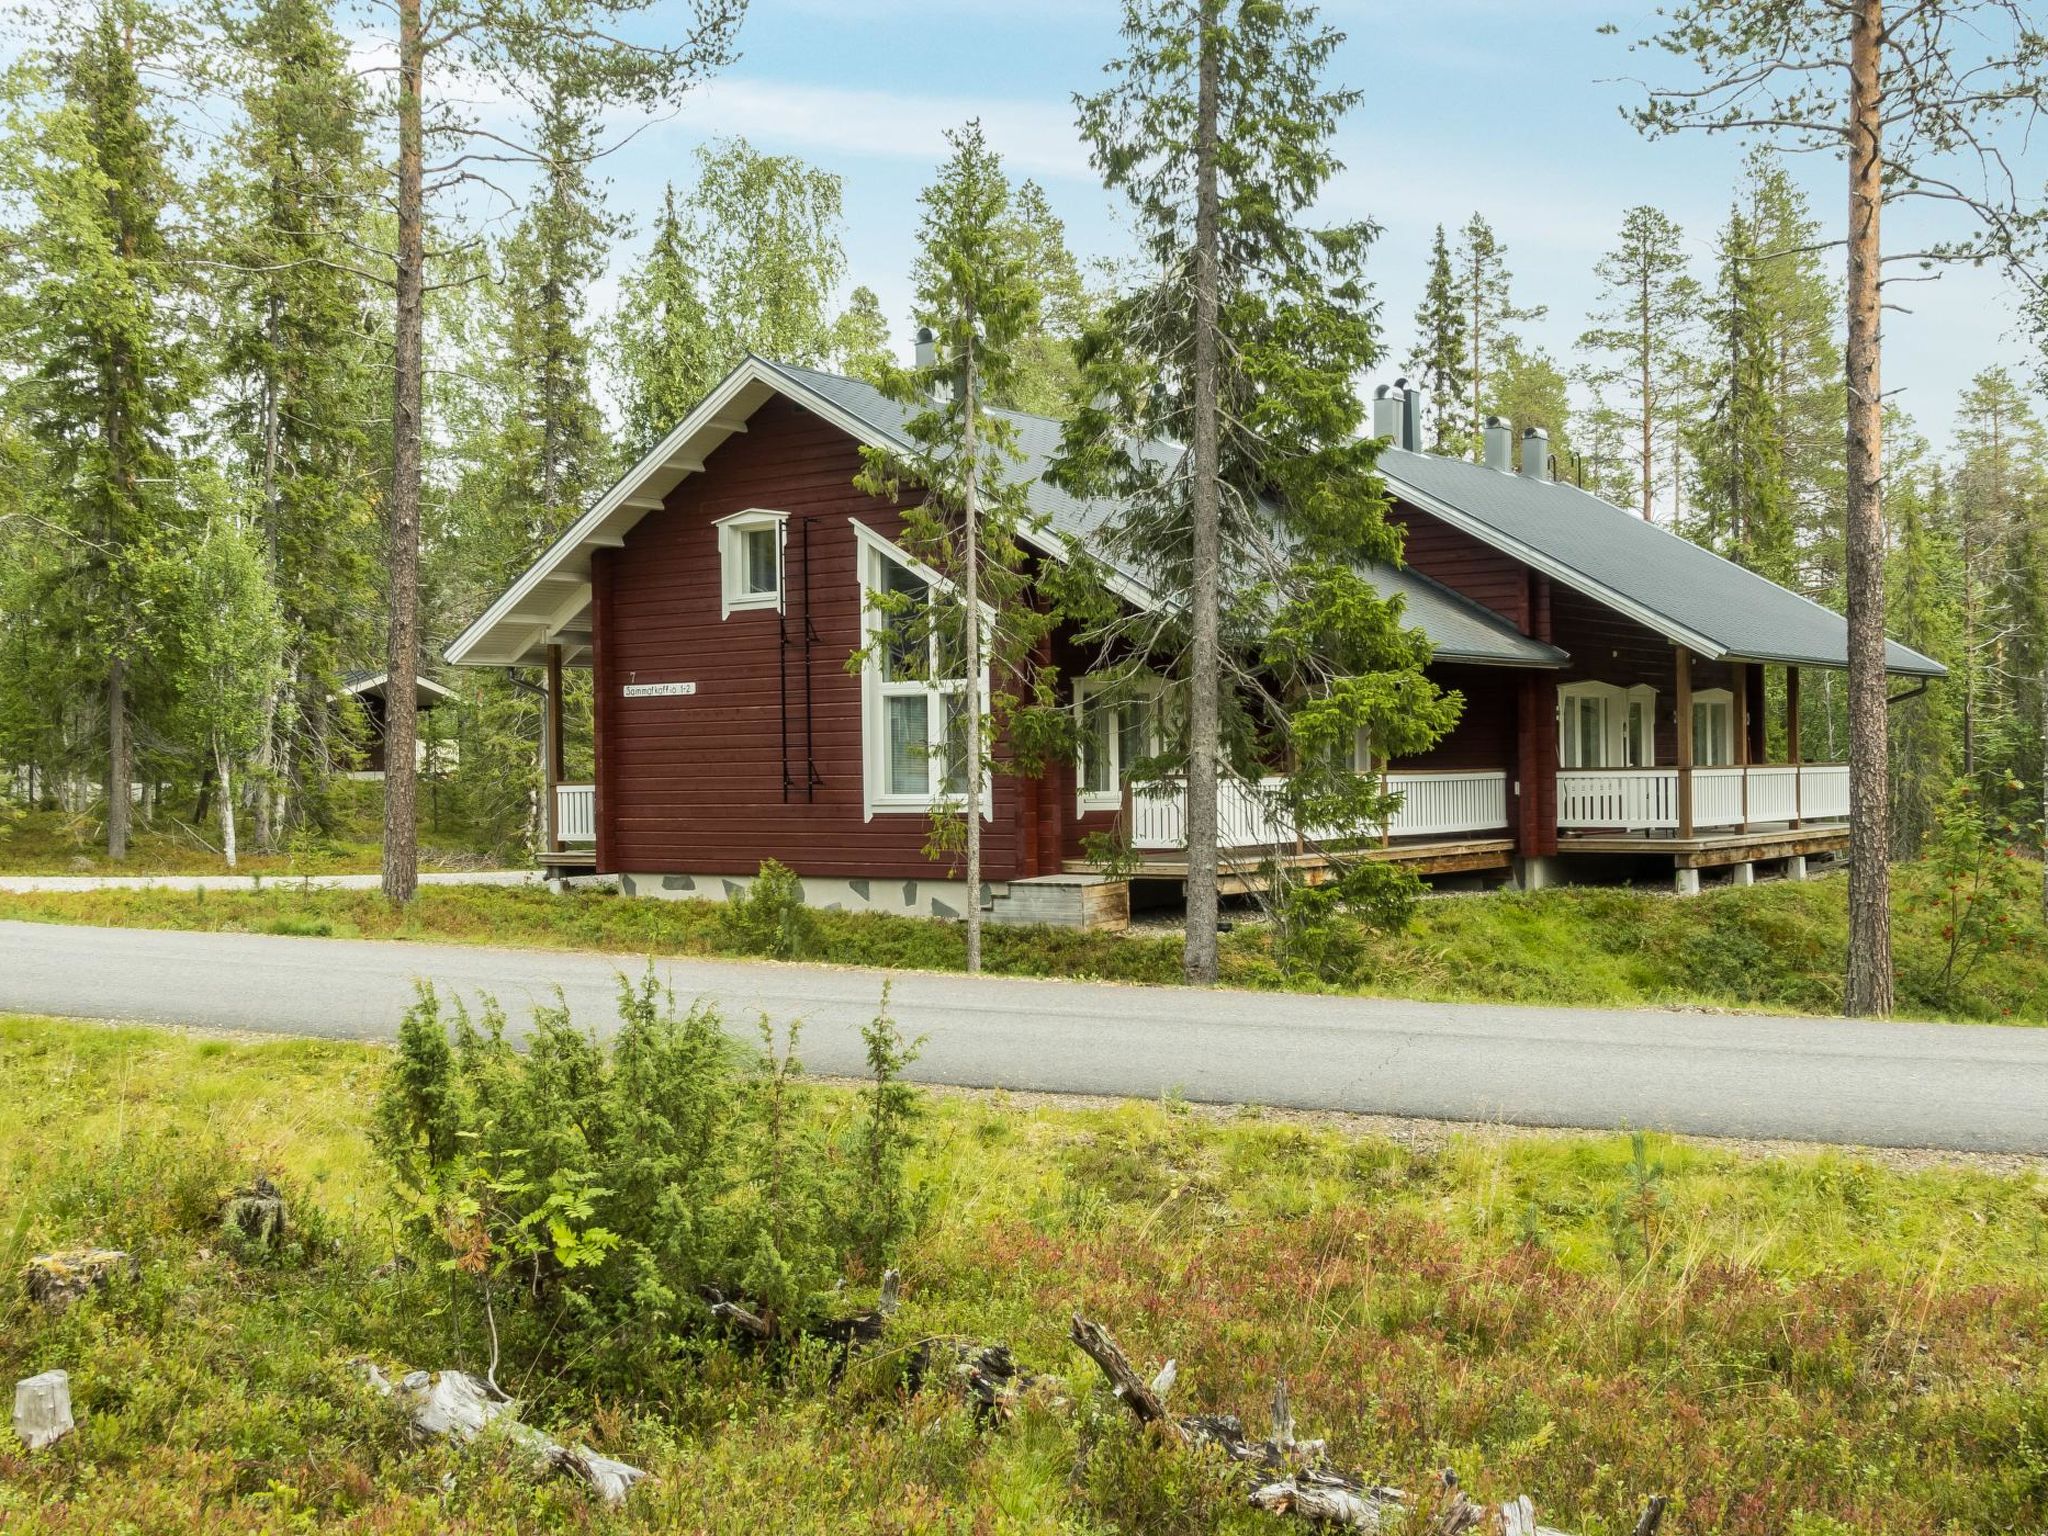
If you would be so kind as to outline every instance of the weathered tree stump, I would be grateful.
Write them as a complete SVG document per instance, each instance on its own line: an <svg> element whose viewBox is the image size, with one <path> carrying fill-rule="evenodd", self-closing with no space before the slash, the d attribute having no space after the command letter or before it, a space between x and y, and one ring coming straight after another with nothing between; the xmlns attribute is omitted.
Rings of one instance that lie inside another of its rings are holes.
<svg viewBox="0 0 2048 1536"><path fill-rule="evenodd" d="M222 1206L221 1227L226 1235L247 1241L262 1249L270 1249L284 1236L287 1224L287 1208L281 1192L267 1177L259 1175L251 1184L235 1191Z"/></svg>
<svg viewBox="0 0 2048 1536"><path fill-rule="evenodd" d="M71 1407L68 1373L62 1370L52 1370L16 1382L12 1422L13 1429L31 1451L40 1450L71 1432L75 1426Z"/></svg>
<svg viewBox="0 0 2048 1536"><path fill-rule="evenodd" d="M125 1251L80 1246L31 1257L23 1275L28 1297L53 1311L60 1311L95 1288L104 1288L116 1272L135 1272L135 1260Z"/></svg>

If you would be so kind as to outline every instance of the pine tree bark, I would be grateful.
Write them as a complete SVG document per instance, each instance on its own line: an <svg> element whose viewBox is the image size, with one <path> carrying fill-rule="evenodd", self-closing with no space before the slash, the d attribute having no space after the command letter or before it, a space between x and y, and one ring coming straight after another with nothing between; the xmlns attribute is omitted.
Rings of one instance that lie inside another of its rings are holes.
<svg viewBox="0 0 2048 1536"><path fill-rule="evenodd" d="M983 643L979 597L979 536L976 362L973 335L974 309L968 309L962 374L963 548L963 589L966 644L965 786L966 972L977 975L981 968L983 917L980 899L982 859L981 827L983 722L980 689Z"/></svg>
<svg viewBox="0 0 2048 1536"><path fill-rule="evenodd" d="M1894 1007L1889 901L1888 758L1883 582L1880 225L1883 191L1881 48L1884 0L1855 0L1850 26L1848 270L1846 583L1848 640L1848 716L1851 806L1848 952L1845 1001L1848 1014L1859 1016L1886 1016Z"/></svg>
<svg viewBox="0 0 2048 1536"><path fill-rule="evenodd" d="M1640 391L1641 408L1640 439L1642 519L1646 522L1653 522L1654 446L1652 408L1652 372L1651 299L1648 260L1646 255L1640 291Z"/></svg>
<svg viewBox="0 0 2048 1536"><path fill-rule="evenodd" d="M418 572L421 483L423 363L423 146L422 99L424 48L419 0L398 0L399 46L396 302L394 341L394 472L388 519L389 642L385 710L385 787L382 891L394 905L410 902L417 891L417 761Z"/></svg>
<svg viewBox="0 0 2048 1536"><path fill-rule="evenodd" d="M1196 139L1197 183L1193 278L1193 384L1190 611L1191 639L1189 670L1184 975L1190 983L1213 984L1218 974L1218 889L1217 808L1220 761L1220 507L1218 223L1217 153L1220 80L1216 30L1221 20L1219 0L1203 0L1200 22Z"/></svg>

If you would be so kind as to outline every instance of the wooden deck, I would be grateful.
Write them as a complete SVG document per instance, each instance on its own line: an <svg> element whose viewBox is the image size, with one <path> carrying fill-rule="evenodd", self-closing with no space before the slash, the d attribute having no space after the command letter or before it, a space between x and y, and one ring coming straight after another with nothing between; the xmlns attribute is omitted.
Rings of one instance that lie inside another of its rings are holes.
<svg viewBox="0 0 2048 1536"><path fill-rule="evenodd" d="M1850 837L1847 824L1832 823L1820 826L1719 832L1686 838L1652 834L1566 833L1559 838L1558 855L1626 855L1644 857L1671 857L1675 868L1704 868L1846 851Z"/></svg>

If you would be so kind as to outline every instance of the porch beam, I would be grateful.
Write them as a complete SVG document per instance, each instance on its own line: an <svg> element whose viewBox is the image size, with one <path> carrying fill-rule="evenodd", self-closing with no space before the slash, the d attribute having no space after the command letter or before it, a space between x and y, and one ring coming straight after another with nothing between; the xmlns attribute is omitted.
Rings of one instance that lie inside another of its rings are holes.
<svg viewBox="0 0 2048 1536"><path fill-rule="evenodd" d="M1686 646L1674 646L1675 666L1675 698L1677 745L1677 835L1683 839L1694 836L1693 770L1694 746L1691 653Z"/></svg>
<svg viewBox="0 0 2048 1536"><path fill-rule="evenodd" d="M1791 825L1796 829L1802 822L1802 774L1800 770L1803 760L1801 736L1801 672L1797 666L1788 664L1785 669L1785 731L1787 760L1794 768L1794 815Z"/></svg>
<svg viewBox="0 0 2048 1536"><path fill-rule="evenodd" d="M565 754L563 736L563 646L556 642L548 644L546 656L546 685L544 737L544 778L546 845L550 851L560 851L564 846L560 828L557 790L565 777Z"/></svg>

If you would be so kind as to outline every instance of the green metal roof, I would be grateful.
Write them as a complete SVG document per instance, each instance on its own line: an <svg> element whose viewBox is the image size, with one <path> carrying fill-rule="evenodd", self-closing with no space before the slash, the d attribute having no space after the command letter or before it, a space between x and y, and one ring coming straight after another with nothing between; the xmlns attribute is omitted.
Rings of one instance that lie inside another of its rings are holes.
<svg viewBox="0 0 2048 1536"><path fill-rule="evenodd" d="M1843 616L1576 486L1493 469L1473 462L1390 448L1380 454L1378 468L1393 494L1572 587L1709 656L1839 669L1847 667L1847 626ZM1887 641L1887 670L1920 678L1946 676L1943 664L1896 642Z"/></svg>

